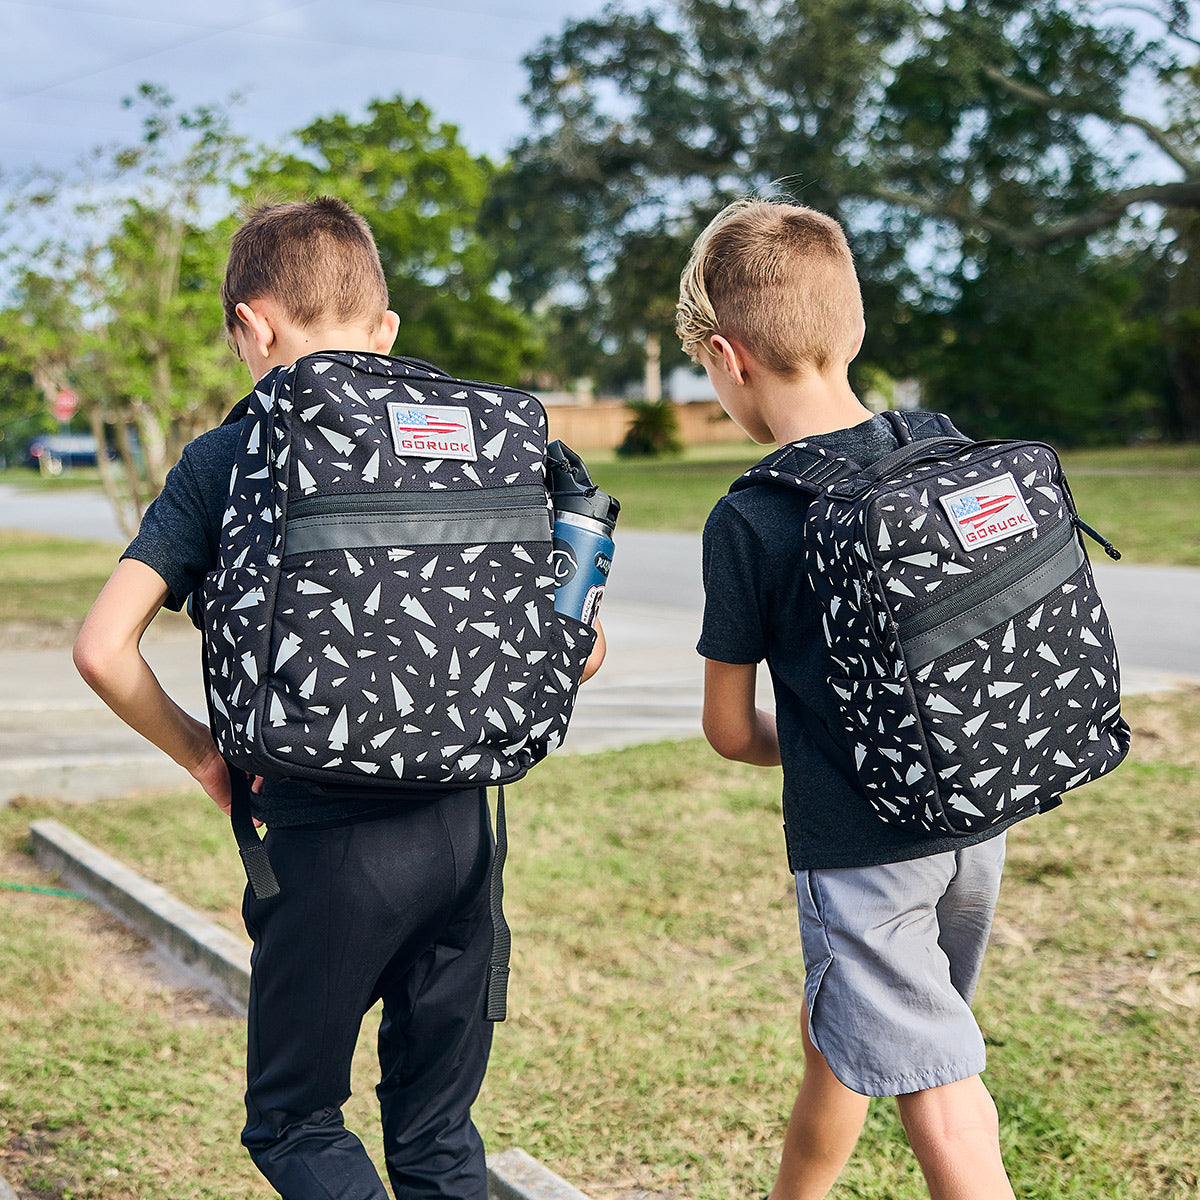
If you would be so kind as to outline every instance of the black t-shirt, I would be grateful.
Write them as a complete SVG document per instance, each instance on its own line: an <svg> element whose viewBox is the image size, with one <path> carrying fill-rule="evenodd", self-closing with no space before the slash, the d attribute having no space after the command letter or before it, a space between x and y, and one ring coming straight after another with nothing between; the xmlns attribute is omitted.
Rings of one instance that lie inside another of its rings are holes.
<svg viewBox="0 0 1200 1200"><path fill-rule="evenodd" d="M144 562L161 576L170 590L165 606L178 611L216 564L223 512L227 502L232 466L241 431L239 423L220 426L199 436L186 447L179 462L170 470L161 494L147 507L138 533L121 556ZM393 810L398 793L411 802L425 802L441 794L425 789L364 789L326 788L300 779L265 779L263 793L252 798L253 814L269 826L340 825L371 818Z"/></svg>
<svg viewBox="0 0 1200 1200"><path fill-rule="evenodd" d="M792 870L868 866L911 859L979 843L997 835L1006 825L963 837L939 837L892 827L876 816L856 781L848 744L828 679L831 669L817 603L806 583L801 527L809 501L806 495L787 487L763 485L728 494L716 504L706 523L703 540L703 572L706 600L698 653L709 659L734 664L766 662L772 678L783 769L783 811L789 862ZM886 419L878 415L854 427L806 439L865 467L898 447L897 439Z"/></svg>

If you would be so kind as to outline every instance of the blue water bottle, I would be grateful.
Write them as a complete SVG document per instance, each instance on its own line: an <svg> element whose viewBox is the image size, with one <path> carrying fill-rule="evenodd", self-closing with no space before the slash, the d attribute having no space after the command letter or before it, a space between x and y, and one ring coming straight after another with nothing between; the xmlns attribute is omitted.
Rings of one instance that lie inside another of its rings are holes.
<svg viewBox="0 0 1200 1200"><path fill-rule="evenodd" d="M554 513L552 564L556 586L554 606L557 611L570 615L588 625L595 625L611 566L614 550L613 533L620 507L616 499L599 490L592 481L583 460L560 441L552 441L547 448L548 475Z"/></svg>

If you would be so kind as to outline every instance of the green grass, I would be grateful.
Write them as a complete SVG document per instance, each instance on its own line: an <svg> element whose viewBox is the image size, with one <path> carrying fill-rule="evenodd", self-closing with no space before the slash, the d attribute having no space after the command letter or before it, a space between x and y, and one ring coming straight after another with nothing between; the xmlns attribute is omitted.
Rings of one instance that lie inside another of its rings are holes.
<svg viewBox="0 0 1200 1200"><path fill-rule="evenodd" d="M652 460L603 460L593 463L589 455L589 469L596 483L604 490L617 497L622 505L619 528L698 532L702 527L712 507L736 477L760 458L765 448L748 447L743 450L731 446L725 456Z"/></svg>
<svg viewBox="0 0 1200 1200"><path fill-rule="evenodd" d="M1187 471L1150 471L1140 474L1091 474L1068 471L1068 478L1080 517L1117 546L1125 562L1200 567L1200 467ZM1102 550L1089 540L1087 549L1093 560L1106 561Z"/></svg>
<svg viewBox="0 0 1200 1200"><path fill-rule="evenodd" d="M117 563L120 551L115 545L0 529L0 625L16 622L25 624L42 623L78 625Z"/></svg>
<svg viewBox="0 0 1200 1200"><path fill-rule="evenodd" d="M599 1198L632 1187L700 1200L761 1195L768 1187L801 1062L798 1019L801 976L791 880L785 869L778 815L779 774L722 762L697 741L548 761L509 794L511 846L506 905L515 934L509 1021L500 1028L478 1119L492 1151L519 1145ZM1005 887L976 1008L989 1045L989 1072L1017 1197L1085 1200L1193 1200L1200 1184L1194 1147L1200 1143L1200 958L1195 863L1200 836L1200 694L1135 698L1127 706L1137 732L1133 760L1114 775L1069 797L1061 810L1013 830ZM236 1147L241 1047L238 1023L181 1014L167 992L110 967L81 902L0 890L0 1145L46 1144L45 1163L21 1156L19 1170L64 1182L47 1195L114 1198L266 1196ZM236 850L214 809L198 794L64 808L35 805L0 813L0 855L23 879L36 877L20 850L30 818L49 812L233 924L240 881ZM913 1200L925 1195L890 1101L876 1101L860 1146L834 1196ZM369 1039L364 1036L348 1118L369 1135L373 1118Z"/></svg>
<svg viewBox="0 0 1200 1200"><path fill-rule="evenodd" d="M16 486L24 491L58 491L85 488L98 489L100 482L99 470L95 467L69 467L56 476L46 475L25 466L10 466L5 468L0 468L0 483Z"/></svg>

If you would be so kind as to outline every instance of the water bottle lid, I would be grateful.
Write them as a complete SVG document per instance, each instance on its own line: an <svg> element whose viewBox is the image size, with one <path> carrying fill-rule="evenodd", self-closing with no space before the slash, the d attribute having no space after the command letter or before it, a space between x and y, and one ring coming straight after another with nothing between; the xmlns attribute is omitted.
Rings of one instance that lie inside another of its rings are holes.
<svg viewBox="0 0 1200 1200"><path fill-rule="evenodd" d="M568 512L591 518L606 525L609 532L614 527L621 506L615 498L599 490L592 480L582 459L561 441L556 440L549 443L547 450L547 466L553 506L556 512Z"/></svg>

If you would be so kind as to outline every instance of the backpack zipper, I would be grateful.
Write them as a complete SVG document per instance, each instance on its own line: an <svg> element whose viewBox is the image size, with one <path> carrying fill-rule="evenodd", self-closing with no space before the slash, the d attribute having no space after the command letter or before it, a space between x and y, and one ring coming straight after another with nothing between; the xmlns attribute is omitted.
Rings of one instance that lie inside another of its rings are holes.
<svg viewBox="0 0 1200 1200"><path fill-rule="evenodd" d="M948 620L965 614L1031 573L1059 552L1077 536L1073 519L1062 523L1001 563L971 581L953 594L945 597L917 613L897 623L902 642L908 642L929 632Z"/></svg>
<svg viewBox="0 0 1200 1200"><path fill-rule="evenodd" d="M302 498L290 503L282 550L283 557L329 551L425 545L469 545L494 542L529 543L551 542L551 514L547 493L541 485L471 490L389 494L353 493Z"/></svg>
<svg viewBox="0 0 1200 1200"><path fill-rule="evenodd" d="M415 516L448 512L460 515L473 512L489 513L515 509L548 508L546 489L538 484L466 491L443 490L424 492L389 494L375 493L349 493L300 498L288 504L288 521L323 516Z"/></svg>

